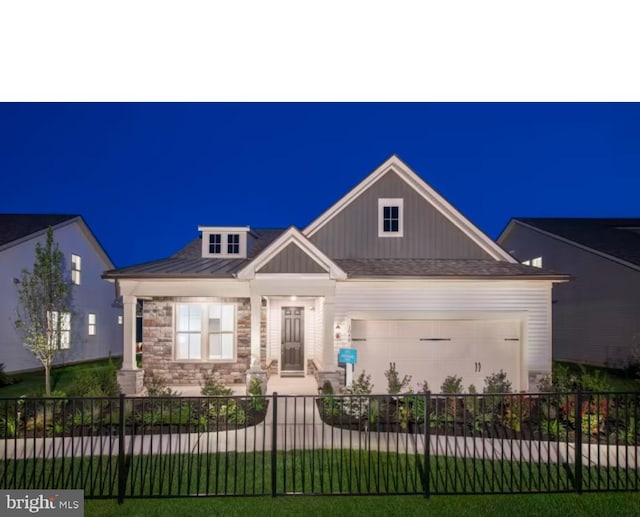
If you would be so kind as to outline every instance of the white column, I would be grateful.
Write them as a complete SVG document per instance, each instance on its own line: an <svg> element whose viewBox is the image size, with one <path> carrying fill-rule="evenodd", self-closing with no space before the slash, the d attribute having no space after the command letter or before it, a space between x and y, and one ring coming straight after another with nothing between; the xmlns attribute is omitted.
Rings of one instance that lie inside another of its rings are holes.
<svg viewBox="0 0 640 517"><path fill-rule="evenodd" d="M324 296L323 313L323 344L322 353L323 369L327 371L336 369L336 359L334 351L334 296Z"/></svg>
<svg viewBox="0 0 640 517"><path fill-rule="evenodd" d="M136 311L137 299L133 296L123 296L123 359L122 370L137 370L136 355Z"/></svg>
<svg viewBox="0 0 640 517"><path fill-rule="evenodd" d="M260 367L260 344L261 339L260 332L261 304L261 295L251 295L250 299L251 309L251 336L250 340L251 346L251 367Z"/></svg>

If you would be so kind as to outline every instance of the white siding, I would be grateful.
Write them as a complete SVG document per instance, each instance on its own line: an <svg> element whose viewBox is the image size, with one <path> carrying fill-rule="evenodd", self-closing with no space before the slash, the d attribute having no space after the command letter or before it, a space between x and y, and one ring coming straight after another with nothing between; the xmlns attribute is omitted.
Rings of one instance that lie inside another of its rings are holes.
<svg viewBox="0 0 640 517"><path fill-rule="evenodd" d="M523 373L549 371L551 364L551 281L417 281L341 282L336 285L336 321L347 318L370 319L438 319L455 318L486 319L512 317L523 321L522 338L524 342Z"/></svg>
<svg viewBox="0 0 640 517"><path fill-rule="evenodd" d="M72 286L73 300L71 323L71 348L58 355L57 363L82 361L106 357L110 354L122 356L122 326L118 324L118 316L122 314L122 308L112 306L115 299L115 290L113 284L101 279L100 275L112 266L103 259L84 232L80 224L76 222L54 230L54 237L65 257L66 273L70 274L72 253L81 256L81 284ZM17 298L17 288L12 279L20 277L22 268L32 270L35 257L35 242L45 243L46 234L5 249L0 255L0 362L5 364L6 371L17 371L40 368L42 364L23 346L21 338L15 329ZM96 314L96 336L88 336L87 327L87 318L89 313Z"/></svg>

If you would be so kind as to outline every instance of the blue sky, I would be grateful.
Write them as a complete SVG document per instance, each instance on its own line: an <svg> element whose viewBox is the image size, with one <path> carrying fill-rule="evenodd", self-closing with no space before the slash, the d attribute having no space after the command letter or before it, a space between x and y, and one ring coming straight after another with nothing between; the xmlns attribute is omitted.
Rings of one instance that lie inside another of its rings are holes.
<svg viewBox="0 0 640 517"><path fill-rule="evenodd" d="M164 104L0 103L0 166L3 188L0 204L1 212L81 213L118 267L169 256L197 235L197 225L248 225L254 227L304 227L393 153L398 154L409 166L491 237L496 238L511 216L640 216L640 103L498 103L356 103L318 103L310 104L248 103Z"/></svg>

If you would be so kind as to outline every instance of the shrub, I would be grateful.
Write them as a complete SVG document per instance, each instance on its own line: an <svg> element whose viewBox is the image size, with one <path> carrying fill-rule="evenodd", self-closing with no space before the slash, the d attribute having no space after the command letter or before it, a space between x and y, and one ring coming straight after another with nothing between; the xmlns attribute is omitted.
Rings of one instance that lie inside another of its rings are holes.
<svg viewBox="0 0 640 517"><path fill-rule="evenodd" d="M426 393L430 391L428 382L425 380L421 382L423 383L418 383L417 386L417 393Z"/></svg>
<svg viewBox="0 0 640 517"><path fill-rule="evenodd" d="M580 373L576 380L577 387L585 391L604 392L612 390L612 385L607 374L602 369L592 369L591 371L583 365L579 365L580 369Z"/></svg>
<svg viewBox="0 0 640 517"><path fill-rule="evenodd" d="M4 370L4 363L0 363L0 387L2 387L10 385L15 383L15 378L11 376L8 375Z"/></svg>
<svg viewBox="0 0 640 517"><path fill-rule="evenodd" d="M371 382L371 375L367 374L364 369L360 374L355 381L353 381L351 386L357 393L368 394L372 392L374 386Z"/></svg>
<svg viewBox="0 0 640 517"><path fill-rule="evenodd" d="M248 391L250 398L250 404L251 408L260 413L266 406L265 396L263 396L262 383L258 377L253 377L250 381Z"/></svg>
<svg viewBox="0 0 640 517"><path fill-rule="evenodd" d="M153 377L145 375L144 382L144 386L146 387L148 396L155 397L173 397L178 395L178 393L170 388L168 384L167 380L162 377L158 376L153 376Z"/></svg>
<svg viewBox="0 0 640 517"><path fill-rule="evenodd" d="M407 388L411 381L411 376L405 375L401 380L398 372L396 368L396 363L391 361L389 369L384 372L385 377L387 378L388 386L387 390L389 394L395 395L400 393Z"/></svg>
<svg viewBox="0 0 640 517"><path fill-rule="evenodd" d="M452 376L447 376L441 385L441 392L449 394L460 394L463 392L462 383L462 378L454 375L450 375Z"/></svg>
<svg viewBox="0 0 640 517"><path fill-rule="evenodd" d="M344 389L344 394L354 396L348 396L341 399L343 409L344 413L354 418L361 419L368 416L370 405L370 398L366 396L371 393L373 386L370 381L372 376L363 371L353 383L351 386Z"/></svg>
<svg viewBox="0 0 640 517"><path fill-rule="evenodd" d="M334 391L332 383L328 380L325 380L321 388L322 394L326 395L330 395L334 394Z"/></svg>
<svg viewBox="0 0 640 517"><path fill-rule="evenodd" d="M204 381L201 385L201 394L204 396L229 396L233 395L233 391L222 383L218 374L213 372L210 374L206 374L204 377Z"/></svg>
<svg viewBox="0 0 640 517"><path fill-rule="evenodd" d="M483 389L483 393L495 394L496 393L511 393L511 382L507 380L507 374L502 369L497 373L493 373L485 378L485 386Z"/></svg>

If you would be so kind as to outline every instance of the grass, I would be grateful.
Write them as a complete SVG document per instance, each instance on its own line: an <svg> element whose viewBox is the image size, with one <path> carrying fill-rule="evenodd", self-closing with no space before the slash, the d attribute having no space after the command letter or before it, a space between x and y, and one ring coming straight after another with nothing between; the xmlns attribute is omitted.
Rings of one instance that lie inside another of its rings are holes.
<svg viewBox="0 0 640 517"><path fill-rule="evenodd" d="M108 365L108 358L96 361L81 363L68 366L58 366L53 368L51 372L51 387L52 391L59 390L66 392L78 375L85 371L90 371L103 368ZM39 371L17 374L13 377L17 379L16 383L0 388L0 397L7 397L40 395L44 393L44 369ZM120 368L121 362L121 358L111 358L117 368Z"/></svg>
<svg viewBox="0 0 640 517"><path fill-rule="evenodd" d="M610 515L623 516L640 516L640 493L599 493L578 495L574 494L456 496L436 496L426 500L420 496L378 496L312 497L242 498L152 499L126 500L122 506L111 500L85 500L85 514L94 517L118 516L123 517L157 517L183 515L187 514L191 517L222 515L226 517L259 515L265 517L289 515L322 516L397 516L428 515L466 517L478 517L489 515L496 517L517 515L523 517L543 515L547 517L573 517Z"/></svg>
<svg viewBox="0 0 640 517"><path fill-rule="evenodd" d="M276 453L276 493L281 494L424 494L424 460L422 456L347 450L320 450ZM270 495L272 491L271 474L272 470L271 453L210 453L199 450L200 454L142 455L128 458L127 497L153 497L213 495ZM574 468L554 464L456 458L432 457L430 461L430 489L433 494L528 493L573 491ZM20 489L39 488L83 488L87 497L115 497L117 493L118 465L115 456L26 460L5 460L0 463L0 487ZM634 469L583 467L583 490L640 490L640 473Z"/></svg>

